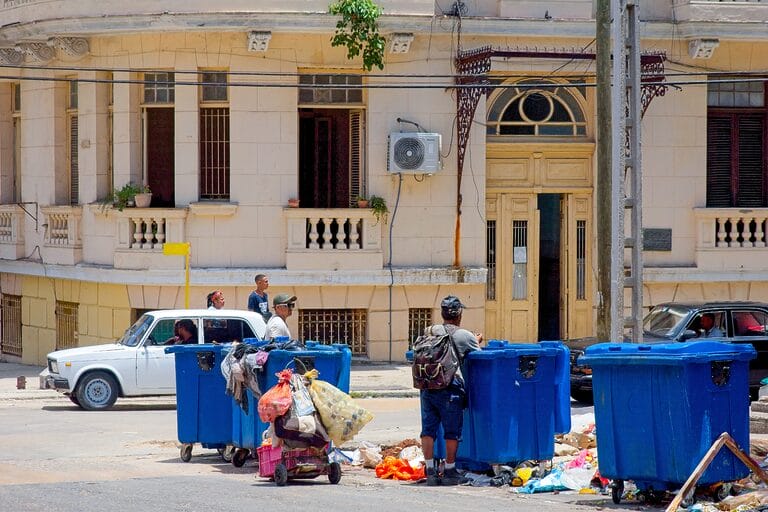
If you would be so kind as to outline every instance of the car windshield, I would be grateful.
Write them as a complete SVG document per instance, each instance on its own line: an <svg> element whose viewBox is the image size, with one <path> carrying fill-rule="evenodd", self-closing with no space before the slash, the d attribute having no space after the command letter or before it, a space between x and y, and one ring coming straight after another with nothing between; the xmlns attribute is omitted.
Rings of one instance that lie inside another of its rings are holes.
<svg viewBox="0 0 768 512"><path fill-rule="evenodd" d="M645 333L661 337L671 337L677 331L681 324L690 312L688 308L677 306L656 306L651 311L644 319L643 326Z"/></svg>
<svg viewBox="0 0 768 512"><path fill-rule="evenodd" d="M137 346L140 341L153 321L153 316L144 313L131 327L129 327L125 332L122 338L117 343L127 346Z"/></svg>

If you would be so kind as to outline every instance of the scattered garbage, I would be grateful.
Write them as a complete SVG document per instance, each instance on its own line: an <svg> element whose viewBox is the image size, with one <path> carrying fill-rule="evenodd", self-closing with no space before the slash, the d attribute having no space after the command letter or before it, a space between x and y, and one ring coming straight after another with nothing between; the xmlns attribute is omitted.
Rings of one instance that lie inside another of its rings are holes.
<svg viewBox="0 0 768 512"><path fill-rule="evenodd" d="M425 478L425 470L422 464L418 468L414 468L408 461L396 458L391 456L386 456L381 463L376 466L375 470L377 478L386 479L390 479L406 481L417 481Z"/></svg>

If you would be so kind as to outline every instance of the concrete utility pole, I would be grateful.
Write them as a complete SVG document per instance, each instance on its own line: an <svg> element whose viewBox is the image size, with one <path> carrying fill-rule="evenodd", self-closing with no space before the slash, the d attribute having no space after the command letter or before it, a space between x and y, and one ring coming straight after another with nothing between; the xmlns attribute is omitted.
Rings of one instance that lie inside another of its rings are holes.
<svg viewBox="0 0 768 512"><path fill-rule="evenodd" d="M597 305L596 334L599 341L609 341L611 337L611 303L612 299L611 288L611 211L612 207L611 188L611 145L612 141L611 126L611 0L597 0L596 13L597 129L597 163L596 198L597 235L597 284L598 294Z"/></svg>
<svg viewBox="0 0 768 512"><path fill-rule="evenodd" d="M642 180L640 151L641 127L640 50L637 28L638 16L635 0L598 0L596 17L598 117L597 224L608 229L598 229L598 293L597 335L599 340L622 341L625 327L631 329L633 342L642 341ZM624 318L624 292L627 287L632 291L632 315ZM629 274L625 274L625 249L629 249ZM629 224L625 227L625 209L629 211Z"/></svg>

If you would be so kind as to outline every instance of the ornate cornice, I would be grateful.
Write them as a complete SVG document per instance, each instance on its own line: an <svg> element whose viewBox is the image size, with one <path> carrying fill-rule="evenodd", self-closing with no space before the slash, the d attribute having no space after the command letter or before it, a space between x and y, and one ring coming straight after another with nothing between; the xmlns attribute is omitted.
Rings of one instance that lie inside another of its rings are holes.
<svg viewBox="0 0 768 512"><path fill-rule="evenodd" d="M83 57L89 53L89 44L87 39L78 37L54 37L49 39L47 43L48 45L61 51L67 55L73 57Z"/></svg>
<svg viewBox="0 0 768 512"><path fill-rule="evenodd" d="M0 62L7 65L18 65L22 63L24 58L23 54L14 48L0 48Z"/></svg>
<svg viewBox="0 0 768 512"><path fill-rule="evenodd" d="M47 62L51 60L55 57L55 49L47 44L46 42L21 42L16 44L15 49L23 54L41 62Z"/></svg>

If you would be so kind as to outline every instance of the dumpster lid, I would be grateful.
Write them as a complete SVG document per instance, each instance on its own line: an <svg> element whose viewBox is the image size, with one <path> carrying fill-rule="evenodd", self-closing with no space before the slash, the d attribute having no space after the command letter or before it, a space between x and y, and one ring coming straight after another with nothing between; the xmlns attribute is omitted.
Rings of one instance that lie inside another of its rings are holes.
<svg viewBox="0 0 768 512"><path fill-rule="evenodd" d="M207 343L203 344L184 344L168 346L164 348L164 353L174 353L197 352L205 350L209 351L214 350L218 350L231 347L232 343L216 344Z"/></svg>
<svg viewBox="0 0 768 512"><path fill-rule="evenodd" d="M496 346L484 347L480 350L471 352L465 358L474 359L516 358L522 356L557 357L559 349L552 347L541 346L537 344L527 344L522 343L518 344L505 344L501 346Z"/></svg>
<svg viewBox="0 0 768 512"><path fill-rule="evenodd" d="M578 364L586 364L594 366L601 364L676 364L680 362L700 362L720 360L742 360L747 361L756 358L756 351L751 344L732 343L708 341L695 342L652 344L618 343L601 343L587 347L583 356L579 357Z"/></svg>

